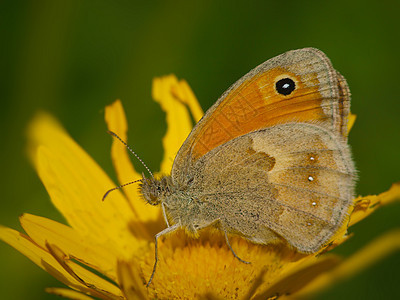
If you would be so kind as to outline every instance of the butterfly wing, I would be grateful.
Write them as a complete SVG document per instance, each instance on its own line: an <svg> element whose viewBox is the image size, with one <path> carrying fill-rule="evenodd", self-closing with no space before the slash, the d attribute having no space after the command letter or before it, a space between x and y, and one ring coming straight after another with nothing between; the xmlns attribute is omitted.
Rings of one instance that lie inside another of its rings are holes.
<svg viewBox="0 0 400 300"><path fill-rule="evenodd" d="M317 252L341 225L352 201L354 185L354 168L348 147L336 134L316 124L300 123L288 123L274 126L238 137L212 150L196 161L188 174L192 179L187 193L205 205L205 215L200 219L220 220L223 229L229 232L238 233L258 243L268 244L276 238L271 232L278 234L301 252Z"/></svg>
<svg viewBox="0 0 400 300"><path fill-rule="evenodd" d="M176 156L172 170L172 177L179 181L184 181L188 169L201 157L213 149L239 136L278 124L282 124L295 121L300 122L317 122L324 128L337 132L345 139L347 132L347 119L349 112L349 93L346 81L332 66L330 61L322 51L312 48L289 51L269 60L258 66L232 85L206 113L193 129ZM277 88L277 82L287 79L292 80L296 88L289 94L281 94Z"/></svg>
<svg viewBox="0 0 400 300"><path fill-rule="evenodd" d="M196 125L179 151L172 168L172 179L175 185L185 189L192 197L207 207L204 214L197 219L212 221L218 219L226 231L239 233L256 242L268 244L279 235L301 252L315 252L331 237L344 220L352 201L355 171L347 144L347 121L350 105L350 94L345 80L332 66L330 60L320 51L311 47L287 52L267 61L251 71L229 88Z"/></svg>

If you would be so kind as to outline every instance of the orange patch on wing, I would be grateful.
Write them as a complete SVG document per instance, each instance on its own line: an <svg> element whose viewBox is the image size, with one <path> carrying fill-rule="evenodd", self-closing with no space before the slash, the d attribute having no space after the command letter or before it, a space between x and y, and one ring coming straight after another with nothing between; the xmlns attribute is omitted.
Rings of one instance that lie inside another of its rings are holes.
<svg viewBox="0 0 400 300"><path fill-rule="evenodd" d="M192 150L193 159L195 160L220 145L232 139L254 131L269 127L277 124L286 123L292 121L300 121L304 122L320 120L325 121L327 117L321 108L322 97L318 89L318 80L316 74L308 75L307 82L313 83L308 87L301 81L301 77L277 67L265 72L257 75L246 81L236 89L230 92L223 101L212 114L196 136ZM290 95L286 96L277 93L275 89L275 84L277 76L282 77L282 74L293 79L296 83L296 89Z"/></svg>

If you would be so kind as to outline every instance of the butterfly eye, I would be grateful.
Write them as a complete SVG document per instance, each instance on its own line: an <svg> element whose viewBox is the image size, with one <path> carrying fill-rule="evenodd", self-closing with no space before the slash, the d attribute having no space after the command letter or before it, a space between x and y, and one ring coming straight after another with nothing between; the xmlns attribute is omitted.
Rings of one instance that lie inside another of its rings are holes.
<svg viewBox="0 0 400 300"><path fill-rule="evenodd" d="M276 82L275 88L278 93L286 96L290 94L295 90L296 86L295 82L292 79L288 78L283 78Z"/></svg>

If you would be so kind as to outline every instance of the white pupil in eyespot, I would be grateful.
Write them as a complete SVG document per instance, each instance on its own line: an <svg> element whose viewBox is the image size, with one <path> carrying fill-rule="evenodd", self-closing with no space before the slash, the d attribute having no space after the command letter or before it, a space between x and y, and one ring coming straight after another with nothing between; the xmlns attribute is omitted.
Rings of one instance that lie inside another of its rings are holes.
<svg viewBox="0 0 400 300"><path fill-rule="evenodd" d="M284 96L288 96L289 95L295 90L296 86L295 82L290 78L285 78L278 80L275 84L275 90L280 94Z"/></svg>

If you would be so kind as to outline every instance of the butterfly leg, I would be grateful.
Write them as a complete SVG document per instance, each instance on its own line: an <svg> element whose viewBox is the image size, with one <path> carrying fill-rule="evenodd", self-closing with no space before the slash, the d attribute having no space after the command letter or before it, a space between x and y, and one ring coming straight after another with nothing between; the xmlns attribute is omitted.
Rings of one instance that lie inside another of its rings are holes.
<svg viewBox="0 0 400 300"><path fill-rule="evenodd" d="M155 235L155 262L154 264L152 273L148 282L146 285L146 287L148 287L152 281L153 278L155 274L156 268L158 261L158 239L162 236L174 231L179 228L180 225L179 224L175 224L175 225L169 227L163 230Z"/></svg>
<svg viewBox="0 0 400 300"><path fill-rule="evenodd" d="M163 201L161 204L161 205L163 216L166 223L167 227L170 227L170 225L168 221L168 219L166 215L165 206L166 205Z"/></svg>
<svg viewBox="0 0 400 300"><path fill-rule="evenodd" d="M229 241L228 236L226 231L224 231L226 242L228 246L235 258L236 258L241 262L247 264L251 264L251 262L245 261L243 260L239 257L238 257L232 248Z"/></svg>

